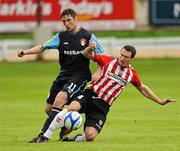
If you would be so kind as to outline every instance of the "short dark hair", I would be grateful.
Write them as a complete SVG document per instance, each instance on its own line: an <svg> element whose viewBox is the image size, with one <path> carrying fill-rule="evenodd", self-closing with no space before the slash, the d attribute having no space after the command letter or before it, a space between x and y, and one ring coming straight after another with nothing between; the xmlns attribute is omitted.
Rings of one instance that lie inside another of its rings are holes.
<svg viewBox="0 0 180 151"><path fill-rule="evenodd" d="M64 12L61 13L61 17L67 15L69 15L73 17L74 19L76 15L77 17L77 13L72 9L69 8L62 11Z"/></svg>
<svg viewBox="0 0 180 151"><path fill-rule="evenodd" d="M130 45L127 45L123 47L125 50L131 52L131 58L134 58L136 54L136 50L135 47L134 47Z"/></svg>

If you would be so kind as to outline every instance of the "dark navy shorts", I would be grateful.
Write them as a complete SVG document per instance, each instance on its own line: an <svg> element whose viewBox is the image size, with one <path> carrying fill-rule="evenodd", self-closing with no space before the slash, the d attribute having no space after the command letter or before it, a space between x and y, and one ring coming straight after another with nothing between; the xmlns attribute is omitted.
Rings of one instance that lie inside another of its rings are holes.
<svg viewBox="0 0 180 151"><path fill-rule="evenodd" d="M87 81L84 81L80 78L71 78L73 79L65 80L57 80L53 81L50 91L50 93L46 101L48 104L52 104L52 106L55 100L55 98L60 91L64 91L68 93L68 100L66 104L68 104L73 100L75 96L85 88Z"/></svg>

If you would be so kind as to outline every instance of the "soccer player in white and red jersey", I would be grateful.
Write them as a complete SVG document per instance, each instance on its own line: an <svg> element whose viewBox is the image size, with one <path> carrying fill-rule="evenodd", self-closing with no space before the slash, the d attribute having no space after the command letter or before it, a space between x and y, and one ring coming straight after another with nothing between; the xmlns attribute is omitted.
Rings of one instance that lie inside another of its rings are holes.
<svg viewBox="0 0 180 151"><path fill-rule="evenodd" d="M149 87L143 84L134 68L130 65L130 61L135 57L136 53L136 49L132 46L128 45L123 47L120 51L120 55L118 59L111 56L103 55L95 53L93 50L95 50L96 46L94 43L90 42L89 46L81 53L87 58L93 60L102 66L102 69L100 77L96 82L92 82L88 88L87 88L76 97L66 109L57 114L55 118L49 127L49 129L42 135L46 138L49 139L55 130L63 126L63 118L65 114L69 111L78 111L81 113L85 113L84 134L79 134L73 137L64 137L61 141L93 141L101 130L106 120L107 113L109 112L110 107L126 86L129 83L133 84L144 96L153 101L161 105L166 104L170 102L175 102L175 99L166 98L164 99L159 98Z"/></svg>

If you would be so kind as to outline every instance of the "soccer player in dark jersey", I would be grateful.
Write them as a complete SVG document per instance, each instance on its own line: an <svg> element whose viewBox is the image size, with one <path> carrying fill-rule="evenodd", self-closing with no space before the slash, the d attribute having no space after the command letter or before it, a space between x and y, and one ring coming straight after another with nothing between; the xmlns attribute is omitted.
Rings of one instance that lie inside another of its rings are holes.
<svg viewBox="0 0 180 151"><path fill-rule="evenodd" d="M89 65L90 64L89 59L85 58L80 52L85 49L89 44L89 39L95 42L97 46L96 53L101 53L104 51L97 41L95 36L91 33L85 29L79 26L77 20L77 15L75 11L71 9L67 9L62 12L61 17L63 23L66 29L66 30L58 33L48 41L41 45L36 46L30 49L18 51L18 57L23 57L24 55L37 54L42 52L48 49L57 49L59 52L59 63L61 67L60 72L57 77L53 82L50 91L49 95L46 102L46 108L45 110L49 117L47 119L42 129L42 135L46 131L49 125L52 121L56 115L56 114L60 112L65 104L69 104L74 97L79 92L83 90L87 82L91 80L91 74L90 70ZM40 135L34 139L29 142L36 142ZM98 68L97 72L101 69ZM60 134L63 135L63 132Z"/></svg>
<svg viewBox="0 0 180 151"><path fill-rule="evenodd" d="M161 105L164 105L170 102L175 102L175 100L168 98L162 99L157 96L150 88L141 81L135 69L130 65L130 61L134 58L136 53L136 49L132 46L128 45L123 47L120 52L120 57L117 59L111 56L96 54L98 53L94 53L95 45L90 43L90 46L85 49L82 54L89 59L93 60L102 66L101 75L97 81L91 83L89 88L87 88L74 99L69 106L56 115L48 130L43 135L48 140L57 128L63 127L63 118L65 114L69 111L78 111L81 113L85 113L84 133L83 135L79 134L73 137L64 137L61 141L93 141L102 129L105 123L107 115L111 106L116 99L127 85L129 83L133 84L145 97Z"/></svg>

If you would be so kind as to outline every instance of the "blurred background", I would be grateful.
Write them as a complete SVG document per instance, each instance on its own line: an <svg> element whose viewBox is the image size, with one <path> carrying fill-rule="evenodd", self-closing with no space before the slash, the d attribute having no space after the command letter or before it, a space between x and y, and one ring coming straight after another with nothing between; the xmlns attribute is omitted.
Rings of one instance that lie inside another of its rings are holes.
<svg viewBox="0 0 180 151"><path fill-rule="evenodd" d="M78 13L78 17L81 26L93 32L97 37L107 54L117 55L118 50L123 46L127 44L133 44L138 50L137 57L145 58L150 57L180 57L180 0L0 0L0 61L18 61L42 59L53 60L57 60L57 51L47 52L40 56L30 56L19 59L16 55L18 50L29 48L35 45L41 44L51 38L56 32L64 30L64 26L60 20L60 12L66 8L73 8Z"/></svg>

